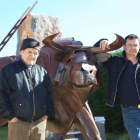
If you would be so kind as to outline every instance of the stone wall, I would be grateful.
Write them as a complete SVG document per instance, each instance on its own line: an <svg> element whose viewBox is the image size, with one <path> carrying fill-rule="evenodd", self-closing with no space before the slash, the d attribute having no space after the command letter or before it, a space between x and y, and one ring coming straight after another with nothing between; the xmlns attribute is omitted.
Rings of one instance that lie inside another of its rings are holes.
<svg viewBox="0 0 140 140"><path fill-rule="evenodd" d="M16 55L19 55L21 44L22 40L28 36L30 37L34 37L34 38L38 39L42 47L43 45L42 40L46 37L55 33L56 33L60 32L60 34L54 39L58 39L61 38L61 32L59 27L59 23L58 18L53 17L45 15L35 14L30 14L32 13L28 14L26 19L25 20L21 25L18 30L17 36L18 40L17 47Z"/></svg>

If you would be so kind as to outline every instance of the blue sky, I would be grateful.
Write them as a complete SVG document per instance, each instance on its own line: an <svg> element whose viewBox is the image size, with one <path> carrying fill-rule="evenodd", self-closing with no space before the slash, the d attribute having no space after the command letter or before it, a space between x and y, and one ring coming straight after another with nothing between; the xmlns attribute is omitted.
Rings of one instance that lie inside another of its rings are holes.
<svg viewBox="0 0 140 140"><path fill-rule="evenodd" d="M124 37L129 34L133 33L140 36L140 0L83 0L38 0L37 4L34 8L31 13L47 15L55 17L59 19L59 24L62 34L63 38L69 37L73 37L77 40L82 41L85 46L92 45L101 38L108 38L110 42L114 41L115 37L114 32ZM31 7L35 2L35 0L5 0L0 2L0 42L1 42L29 5ZM0 53L0 57L15 55L16 51L17 39L17 31L4 48Z"/></svg>

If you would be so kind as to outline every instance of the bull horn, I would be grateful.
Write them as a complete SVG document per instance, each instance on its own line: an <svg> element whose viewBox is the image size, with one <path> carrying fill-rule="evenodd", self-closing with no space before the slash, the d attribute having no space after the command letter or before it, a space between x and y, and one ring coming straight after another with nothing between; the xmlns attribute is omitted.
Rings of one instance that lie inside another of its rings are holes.
<svg viewBox="0 0 140 140"><path fill-rule="evenodd" d="M125 41L124 42L124 38L117 34L115 34L117 38L116 39L116 40L109 45L110 49L106 48L104 49L106 50L102 50L99 46L96 46L91 48L87 48L87 51L91 53L104 53L110 51L116 50L122 47L123 46Z"/></svg>
<svg viewBox="0 0 140 140"><path fill-rule="evenodd" d="M50 46L50 45L52 41L59 33L57 33L52 35L51 35L47 37L42 41L46 46Z"/></svg>
<svg viewBox="0 0 140 140"><path fill-rule="evenodd" d="M117 37L117 39L109 45L110 49L109 51L111 51L116 50L120 48L124 45L125 41L123 37L117 34L115 34Z"/></svg>

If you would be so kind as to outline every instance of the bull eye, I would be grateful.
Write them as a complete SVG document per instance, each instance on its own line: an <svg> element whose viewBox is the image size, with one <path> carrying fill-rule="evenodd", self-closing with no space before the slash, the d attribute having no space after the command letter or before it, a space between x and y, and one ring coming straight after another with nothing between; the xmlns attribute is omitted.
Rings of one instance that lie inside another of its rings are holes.
<svg viewBox="0 0 140 140"><path fill-rule="evenodd" d="M90 57L87 57L87 60L90 60Z"/></svg>

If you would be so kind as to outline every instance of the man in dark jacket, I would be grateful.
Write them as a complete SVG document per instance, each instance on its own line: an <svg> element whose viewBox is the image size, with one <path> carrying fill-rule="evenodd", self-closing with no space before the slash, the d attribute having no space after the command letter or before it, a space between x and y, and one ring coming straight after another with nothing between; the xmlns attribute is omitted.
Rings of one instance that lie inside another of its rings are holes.
<svg viewBox="0 0 140 140"><path fill-rule="evenodd" d="M116 101L119 100L122 105L121 107L122 109L122 113L124 121L124 124L128 132L131 139L132 140L140 140L140 57L139 48L140 42L139 37L133 34L131 34L125 37L125 43L123 46L124 52L123 50L123 55L122 57L116 56L112 56L106 61L102 63L108 70L108 79L107 96L107 100L106 100L108 105L113 107ZM106 49L104 48L109 48L108 41L106 40L100 40L94 45L99 45L102 50Z"/></svg>
<svg viewBox="0 0 140 140"><path fill-rule="evenodd" d="M43 67L36 64L35 64L38 56L40 48L39 43L36 39L32 38L27 38L23 40L20 51L21 57L20 61L14 62L9 64L4 67L3 68L0 74L0 119L7 119L9 120L8 125L8 140L45 140L45 127L46 129L47 118L53 115L54 115L54 107L52 99L53 95L52 91L52 87L50 78L46 71Z"/></svg>

